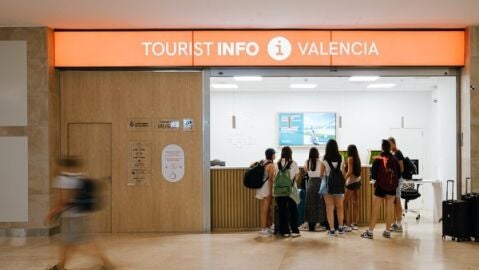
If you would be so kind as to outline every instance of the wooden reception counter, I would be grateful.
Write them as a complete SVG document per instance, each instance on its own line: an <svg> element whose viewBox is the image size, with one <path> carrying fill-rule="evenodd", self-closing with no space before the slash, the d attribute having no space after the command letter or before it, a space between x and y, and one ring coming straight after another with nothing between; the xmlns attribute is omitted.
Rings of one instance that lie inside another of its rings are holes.
<svg viewBox="0 0 479 270"><path fill-rule="evenodd" d="M237 168L213 167L211 170L211 201L212 231L230 231L253 230L260 227L260 200L255 198L255 190L248 189L243 186L243 178L246 168ZM365 225L369 223L371 212L371 207L373 195L373 186L369 183L370 179L370 167L363 167L361 180L362 184L359 200L360 206L360 216L359 225ZM379 222L384 221L384 207L382 207Z"/></svg>

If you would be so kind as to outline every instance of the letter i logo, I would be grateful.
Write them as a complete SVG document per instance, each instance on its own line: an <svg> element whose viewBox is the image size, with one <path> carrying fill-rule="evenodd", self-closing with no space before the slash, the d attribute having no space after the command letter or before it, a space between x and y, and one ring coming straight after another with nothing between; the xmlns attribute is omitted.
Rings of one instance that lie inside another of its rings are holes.
<svg viewBox="0 0 479 270"><path fill-rule="evenodd" d="M268 46L268 53L271 58L278 61L282 61L287 59L291 54L292 49L291 44L288 39L287 39L283 37L276 37L269 41Z"/></svg>

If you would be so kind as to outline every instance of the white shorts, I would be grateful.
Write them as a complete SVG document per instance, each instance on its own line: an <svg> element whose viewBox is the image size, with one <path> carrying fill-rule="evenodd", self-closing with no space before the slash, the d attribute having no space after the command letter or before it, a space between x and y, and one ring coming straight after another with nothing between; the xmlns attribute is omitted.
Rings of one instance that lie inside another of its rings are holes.
<svg viewBox="0 0 479 270"><path fill-rule="evenodd" d="M271 196L271 189L269 188L268 181L266 181L261 188L256 190L256 198L261 200L267 197Z"/></svg>

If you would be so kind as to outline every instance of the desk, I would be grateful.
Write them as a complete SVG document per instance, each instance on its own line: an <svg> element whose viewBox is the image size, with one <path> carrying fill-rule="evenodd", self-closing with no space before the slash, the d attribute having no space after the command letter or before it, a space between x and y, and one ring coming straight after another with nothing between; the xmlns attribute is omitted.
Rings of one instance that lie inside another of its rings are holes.
<svg viewBox="0 0 479 270"><path fill-rule="evenodd" d="M442 190L442 181L433 179L424 179L420 180L406 180L402 183L424 184L431 184L433 189L434 198L433 209L433 220L435 223L439 223L441 218L442 218L442 203L443 199Z"/></svg>
<svg viewBox="0 0 479 270"><path fill-rule="evenodd" d="M403 183L424 184L431 184L433 188L434 197L433 210L433 219L434 223L439 223L441 218L442 218L442 203L443 199L442 194L442 181L433 179L424 179L420 180L404 180ZM370 181L370 184L374 184L374 181Z"/></svg>

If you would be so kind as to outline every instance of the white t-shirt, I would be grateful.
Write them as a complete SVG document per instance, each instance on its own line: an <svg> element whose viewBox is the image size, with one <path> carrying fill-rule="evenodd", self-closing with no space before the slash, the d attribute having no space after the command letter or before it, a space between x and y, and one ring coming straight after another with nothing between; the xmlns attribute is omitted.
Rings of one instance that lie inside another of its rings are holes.
<svg viewBox="0 0 479 270"><path fill-rule="evenodd" d="M311 168L308 168L308 163L309 163L308 160L306 161L304 167L306 171L306 167L307 168L309 169L307 171L309 177L312 178L316 178L320 177L320 167L321 161L322 160L318 159L316 161L316 166L315 171L311 171Z"/></svg>
<svg viewBox="0 0 479 270"><path fill-rule="evenodd" d="M324 175L329 175L331 170L331 169L328 162L323 159L322 160L323 165L324 163L325 169ZM340 170L343 171L345 167L345 164L344 157L341 156L341 165ZM332 162L333 167L336 168L337 168L338 164L338 162Z"/></svg>
<svg viewBox="0 0 479 270"><path fill-rule="evenodd" d="M294 180L295 176L300 172L297 163L293 160L290 167L289 171L291 179ZM281 163L283 167L286 166L286 162L283 158L281 161ZM278 165L279 164L275 163L276 171L278 172L279 170Z"/></svg>
<svg viewBox="0 0 479 270"><path fill-rule="evenodd" d="M82 185L81 179L85 177L84 174L80 173L63 173L57 177L55 182L54 187L59 189L70 190L81 189ZM73 208L71 208L63 212L62 216L65 217L79 217L87 215L84 213L80 213Z"/></svg>

